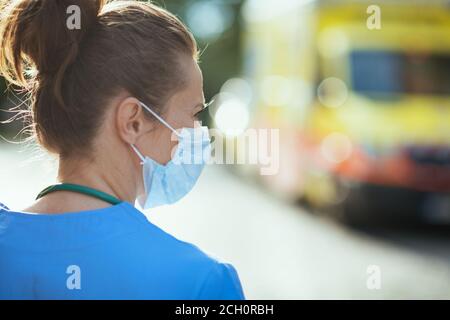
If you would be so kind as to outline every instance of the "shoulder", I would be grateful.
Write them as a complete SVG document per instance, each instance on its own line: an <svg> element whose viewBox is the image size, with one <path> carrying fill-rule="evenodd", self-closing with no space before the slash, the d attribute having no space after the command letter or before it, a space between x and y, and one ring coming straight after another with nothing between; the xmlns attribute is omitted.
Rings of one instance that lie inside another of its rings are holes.
<svg viewBox="0 0 450 320"><path fill-rule="evenodd" d="M181 239L163 229L152 222L141 212L137 209L128 205L127 208L135 218L139 221L140 227L140 231L136 240L140 241L140 246L149 249L154 249L164 251L164 256L168 255L182 259L192 260L192 262L199 261L207 264L218 263L221 259L200 248L196 245L187 241Z"/></svg>
<svg viewBox="0 0 450 320"><path fill-rule="evenodd" d="M142 220L143 232L141 232L139 238L140 246L144 250L143 254L152 258L152 263L154 263L153 257L157 254L159 263L166 265L165 270L175 279L180 283L190 283L189 286L194 286L195 296L196 299L219 300L227 299L240 300L245 299L243 291L238 274L234 266L223 259L216 256L192 243L180 239L157 226L142 215Z"/></svg>
<svg viewBox="0 0 450 320"><path fill-rule="evenodd" d="M199 290L197 299L204 300L244 300L245 298L241 282L238 273L232 264L225 262L213 261L208 272L205 277Z"/></svg>
<svg viewBox="0 0 450 320"><path fill-rule="evenodd" d="M224 262L222 259L209 252L190 242L183 240L159 227L150 221L146 220L144 223L144 229L141 235L146 243L153 247L157 245L159 249L164 250L164 256L170 256L172 260L179 262L194 264L210 269L217 264Z"/></svg>
<svg viewBox="0 0 450 320"><path fill-rule="evenodd" d="M196 299L205 300L244 300L245 298L240 278L236 269L231 263L203 249L192 243L179 239L157 227L179 250L178 261L190 271L188 276L194 278L197 284Z"/></svg>

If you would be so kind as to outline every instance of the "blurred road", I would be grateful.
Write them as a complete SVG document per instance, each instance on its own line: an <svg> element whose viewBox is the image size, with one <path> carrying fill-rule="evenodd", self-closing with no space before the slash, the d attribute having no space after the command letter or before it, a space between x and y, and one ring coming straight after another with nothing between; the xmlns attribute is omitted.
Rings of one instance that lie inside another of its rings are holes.
<svg viewBox="0 0 450 320"><path fill-rule="evenodd" d="M380 299L414 298L425 299L450 299L450 232L395 231L357 232L308 213L296 206L283 203L251 184L243 182L220 167L209 167L193 192L180 202L172 206L160 208L147 213L150 220L181 239L194 243L211 254L232 263L238 271L248 299ZM54 181L54 168L46 156L37 157L35 152L12 146L0 145L0 201L14 209L23 209L41 189ZM373 267L380 272L380 289L369 289L367 283L373 281Z"/></svg>

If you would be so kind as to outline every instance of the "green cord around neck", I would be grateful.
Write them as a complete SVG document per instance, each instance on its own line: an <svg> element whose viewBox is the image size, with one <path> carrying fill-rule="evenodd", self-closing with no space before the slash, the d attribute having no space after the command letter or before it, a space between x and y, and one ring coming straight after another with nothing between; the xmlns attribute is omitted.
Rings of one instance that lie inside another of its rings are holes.
<svg viewBox="0 0 450 320"><path fill-rule="evenodd" d="M36 199L37 200L51 193L59 191L66 191L78 193L90 196L114 205L124 202L113 196L96 189L90 188L85 186L74 184L64 183L53 185L48 187L39 193Z"/></svg>

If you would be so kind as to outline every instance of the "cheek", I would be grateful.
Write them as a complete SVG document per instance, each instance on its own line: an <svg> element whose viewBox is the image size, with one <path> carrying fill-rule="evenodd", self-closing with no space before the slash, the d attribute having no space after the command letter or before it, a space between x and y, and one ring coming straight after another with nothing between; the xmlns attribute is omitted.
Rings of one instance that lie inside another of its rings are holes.
<svg viewBox="0 0 450 320"><path fill-rule="evenodd" d="M188 114L190 115L186 115L183 120L183 124L179 127L181 128L182 127L190 128L194 127L195 122L199 120L192 114Z"/></svg>
<svg viewBox="0 0 450 320"><path fill-rule="evenodd" d="M180 111L170 119L171 123L173 123L174 128L178 130L178 129L187 128L192 128L196 119L194 115L194 110L182 110L184 111Z"/></svg>
<svg viewBox="0 0 450 320"><path fill-rule="evenodd" d="M179 141L173 140L172 135L170 130L162 129L157 132L148 136L148 140L145 144L146 153L145 154L154 160L161 164L167 164L171 159L172 153Z"/></svg>
<svg viewBox="0 0 450 320"><path fill-rule="evenodd" d="M172 132L169 132L162 143L163 144L161 150L164 150L164 153L169 156L169 159L171 157L171 153L177 145L178 143L178 141L175 135L172 135Z"/></svg>

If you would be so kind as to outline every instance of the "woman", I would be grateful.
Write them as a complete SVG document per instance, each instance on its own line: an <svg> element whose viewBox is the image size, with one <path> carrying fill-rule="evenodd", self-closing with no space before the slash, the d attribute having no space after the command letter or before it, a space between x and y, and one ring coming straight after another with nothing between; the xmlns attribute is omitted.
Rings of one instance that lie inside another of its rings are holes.
<svg viewBox="0 0 450 320"><path fill-rule="evenodd" d="M0 30L0 71L9 82L28 90L31 96L32 127L38 143L59 158L58 178L61 183L43 190L34 204L20 213L0 207L0 298L17 299L245 299L236 269L231 265L213 258L191 244L178 240L149 222L133 205L136 201L145 209L175 202L191 190L200 174L210 150L209 139L206 128L196 125L197 117L204 107L201 72L197 63L197 49L195 41L184 25L172 14L151 4L134 1L117 1L106 4L104 0L18 0L3 8Z"/></svg>

